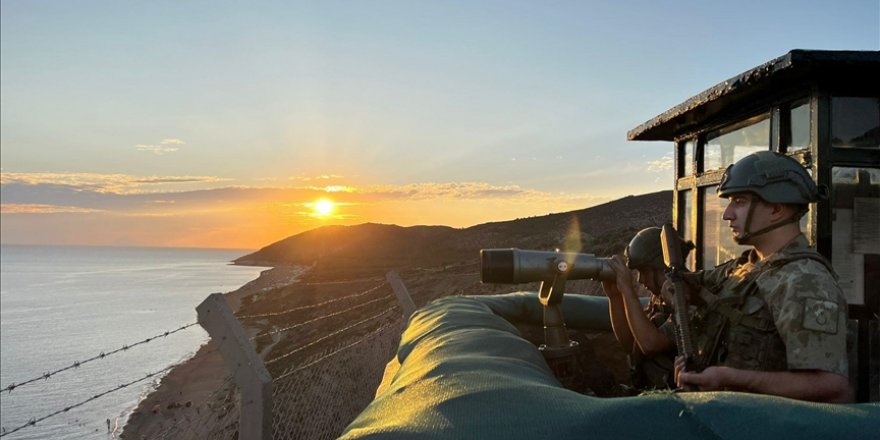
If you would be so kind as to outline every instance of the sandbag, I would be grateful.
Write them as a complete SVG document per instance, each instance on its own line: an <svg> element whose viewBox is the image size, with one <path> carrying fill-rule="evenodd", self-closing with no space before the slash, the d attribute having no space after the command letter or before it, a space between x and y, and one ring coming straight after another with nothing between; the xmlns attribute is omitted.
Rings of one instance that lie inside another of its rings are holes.
<svg viewBox="0 0 880 440"><path fill-rule="evenodd" d="M531 293L482 297L448 297L440 299L416 311L402 337L397 356L400 367L388 385L346 429L341 439L463 439L534 439L543 438L564 439L671 438L678 439L779 439L876 438L880 428L880 404L832 404L812 403L777 397L735 392L657 393L621 398L599 398L579 394L561 387L535 346L519 336L518 331L505 317L535 318L532 303L538 300ZM595 300L586 301L586 311L568 310L580 302L576 301L563 305L567 318L594 316L599 306Z"/></svg>

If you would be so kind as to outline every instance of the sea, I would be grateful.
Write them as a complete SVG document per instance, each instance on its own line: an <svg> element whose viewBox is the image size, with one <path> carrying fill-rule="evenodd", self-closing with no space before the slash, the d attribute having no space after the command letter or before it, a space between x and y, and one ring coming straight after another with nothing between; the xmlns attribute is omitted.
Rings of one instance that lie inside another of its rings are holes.
<svg viewBox="0 0 880 440"><path fill-rule="evenodd" d="M64 246L36 246L2 245L0 249L0 370L0 435L5 439L117 439L128 416L142 398L159 383L162 375L146 377L191 357L209 337L197 323L196 307L211 293L232 291L255 278L267 268L231 265L230 261L251 251L245 250ZM41 379L44 375L124 347L129 348ZM138 342L186 327L186 328L135 346ZM36 378L40 380L8 389L10 385L23 383ZM58 412L32 426L27 423ZM121 386L139 379L145 379L131 385Z"/></svg>

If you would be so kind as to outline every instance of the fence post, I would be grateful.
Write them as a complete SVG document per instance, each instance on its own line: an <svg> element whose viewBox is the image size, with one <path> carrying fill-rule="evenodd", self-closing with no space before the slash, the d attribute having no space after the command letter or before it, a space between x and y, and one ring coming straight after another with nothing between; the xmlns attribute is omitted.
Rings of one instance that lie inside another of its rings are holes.
<svg viewBox="0 0 880 440"><path fill-rule="evenodd" d="M392 288L403 311L405 321L409 319L410 315L415 311L416 307L413 301L397 271L398 270L391 270L386 274L386 278Z"/></svg>
<svg viewBox="0 0 880 440"><path fill-rule="evenodd" d="M259 356L255 351L242 327L227 304L223 294L216 293L209 295L197 308L198 322L210 335L212 342L221 354L227 370L232 374L240 392L240 406L239 439L246 440L272 440L272 379Z"/></svg>

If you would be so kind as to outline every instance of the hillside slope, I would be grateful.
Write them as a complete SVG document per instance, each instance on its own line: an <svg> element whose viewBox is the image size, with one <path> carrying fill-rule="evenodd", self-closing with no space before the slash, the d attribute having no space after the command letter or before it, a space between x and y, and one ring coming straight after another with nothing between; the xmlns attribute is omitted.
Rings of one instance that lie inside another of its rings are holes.
<svg viewBox="0 0 880 440"><path fill-rule="evenodd" d="M243 265L254 264L275 266L292 265L351 265L381 267L408 267L425 266L477 260L480 249L513 247L547 250L557 248L606 255L617 251L641 228L652 225L660 225L671 220L672 191L662 191L643 195L627 197L586 209L535 217L483 224L461 229L444 226L420 226L406 227L369 223L352 226L326 226L298 234L269 245L251 254L238 258L234 263Z"/></svg>
<svg viewBox="0 0 880 440"><path fill-rule="evenodd" d="M389 225L328 226L292 236L236 260L237 264L265 264L279 267L265 271L259 279L226 296L273 379L273 410L278 414L276 434L288 438L336 438L373 398L388 360L393 357L406 322L391 286L385 279L386 271L396 268L417 308L444 296L497 294L520 290L537 290L538 282L517 285L481 283L479 273L479 248L512 247L549 250L559 246L604 255L621 250L638 229L670 221L672 193L667 191L620 199L587 209L544 216L483 224L463 229L435 226L404 227ZM234 438L238 425L240 395L219 354L207 345L194 357L171 371L154 392L144 399L124 429L123 438L178 438L183 439ZM610 332L595 332L578 338L582 350L595 356L594 368L607 367L619 383L628 383L629 372L626 356ZM591 280L575 280L566 284L566 293L601 294L601 284ZM537 344L544 341L543 327L519 325L523 337ZM309 269L282 267L290 265L311 265Z"/></svg>

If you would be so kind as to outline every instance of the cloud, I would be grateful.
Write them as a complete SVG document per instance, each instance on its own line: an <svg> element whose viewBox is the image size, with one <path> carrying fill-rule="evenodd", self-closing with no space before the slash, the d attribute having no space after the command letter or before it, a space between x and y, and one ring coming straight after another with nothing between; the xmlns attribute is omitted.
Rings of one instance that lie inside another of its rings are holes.
<svg viewBox="0 0 880 440"><path fill-rule="evenodd" d="M69 213L88 213L103 212L102 210L85 208L70 206L65 206L38 204L0 204L0 213L5 214L46 214Z"/></svg>
<svg viewBox="0 0 880 440"><path fill-rule="evenodd" d="M500 185L483 182L436 182L393 185L302 187L254 187L232 186L192 190L167 190L175 185L191 186L223 179L194 176L138 176L77 173L2 173L0 191L3 203L0 207L3 216L4 240L33 243L74 243L183 244L200 246L248 242L247 246L259 246L283 236L331 222L346 224L368 221L401 224L446 224L461 226L502 219L584 208L605 201L609 198L581 193L552 193L511 185ZM209 242L199 233L206 224L234 224L240 233L211 239L222 241ZM321 198L330 198L339 209L328 216L318 216L308 205Z"/></svg>
<svg viewBox="0 0 880 440"><path fill-rule="evenodd" d="M331 217L335 220L365 219L381 221L377 213L386 212L390 219L400 220L389 209L396 211L406 206L410 208L426 203L436 208L459 206L458 222L466 222L470 215L460 210L483 209L474 207L517 207L515 212L531 207L559 211L582 208L606 201L608 197L583 193L546 192L513 185L500 185L483 182L434 182L397 185L278 187L254 187L230 186L199 189L171 189L176 186L213 185L225 179L208 176L140 176L79 173L2 173L0 191L4 203L3 214L99 213L105 216L137 218L204 218L228 215L237 218L261 217L290 218L315 217L307 205L322 197L331 198L341 209Z"/></svg>
<svg viewBox="0 0 880 440"><path fill-rule="evenodd" d="M132 183L141 184L155 184L178 183L193 183L216 182L230 181L232 179L209 176L183 176L161 177L154 176L152 177L136 178Z"/></svg>
<svg viewBox="0 0 880 440"><path fill-rule="evenodd" d="M135 147L138 151L148 151L152 152L157 155L161 155L178 151L178 147L170 147L159 145L136 144Z"/></svg>
<svg viewBox="0 0 880 440"><path fill-rule="evenodd" d="M352 186L342 185L329 185L322 187L318 186L314 186L300 187L300 189L330 193L353 193L364 192Z"/></svg>
<svg viewBox="0 0 880 440"><path fill-rule="evenodd" d="M405 198L416 200L439 199L451 198L462 199L504 198L520 196L540 196L547 193L531 190L526 190L515 185L499 186L481 182L470 182L438 183L431 182L400 185L367 185L358 187L343 185L313 186L302 187L298 189L331 193L344 193L375 196L380 198L397 199Z"/></svg>
<svg viewBox="0 0 880 440"><path fill-rule="evenodd" d="M179 139L169 138L171 139L163 139L157 144L139 144L135 145L135 148L140 151L149 151L159 155L176 152L180 149L176 146L184 145L186 143Z"/></svg>
<svg viewBox="0 0 880 440"><path fill-rule="evenodd" d="M229 179L212 176L135 176L123 174L77 173L26 173L2 172L0 176L0 185L46 185L63 186L81 190L88 190L103 193L115 193L119 194L148 192L147 190L169 184L194 183L202 184L229 181Z"/></svg>
<svg viewBox="0 0 880 440"><path fill-rule="evenodd" d="M532 198L543 198L547 193L524 189L516 185L499 186L480 182L462 182L460 183L421 183L398 186L381 185L364 187L361 191L366 193L379 194L394 198L423 199L477 199L523 197Z"/></svg>
<svg viewBox="0 0 880 440"><path fill-rule="evenodd" d="M646 162L647 167L646 168L647 171L656 172L666 171L672 169L674 164L674 159L672 153L667 153L662 157L658 159Z"/></svg>
<svg viewBox="0 0 880 440"><path fill-rule="evenodd" d="M397 185L335 185L292 187L216 187L221 183L232 180L214 176L135 176L123 174L74 173L12 173L2 172L0 176L0 185L3 189L4 200L9 202L62 205L63 197L97 200L104 194L103 201L111 198L137 200L141 203L190 203L223 201L272 200L306 200L323 195L336 194L337 202L364 202L390 200L475 200L501 199L515 201L595 201L607 199L588 194L558 192L554 193L526 188L516 185L498 185L485 182L432 182ZM39 196L44 200L24 200L27 195Z"/></svg>
<svg viewBox="0 0 880 440"><path fill-rule="evenodd" d="M338 180L346 177L342 175L330 174L323 174L316 176L292 176L288 178L288 180L295 181L307 182L327 180Z"/></svg>
<svg viewBox="0 0 880 440"><path fill-rule="evenodd" d="M343 186L335 185L322 187L314 186L303 187L298 189L327 193L343 193L353 200L371 201L398 200L422 201L429 200L447 201L464 200L502 200L514 202L522 202L590 204L608 200L608 197L574 193L553 193L524 188L517 185L496 185L484 182L429 182L400 185L385 185Z"/></svg>

